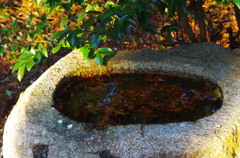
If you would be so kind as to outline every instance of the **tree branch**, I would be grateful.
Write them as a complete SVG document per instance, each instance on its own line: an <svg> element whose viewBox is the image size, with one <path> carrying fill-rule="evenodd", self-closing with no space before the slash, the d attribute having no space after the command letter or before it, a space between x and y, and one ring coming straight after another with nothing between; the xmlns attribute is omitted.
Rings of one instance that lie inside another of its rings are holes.
<svg viewBox="0 0 240 158"><path fill-rule="evenodd" d="M190 25L188 21L187 14L182 11L178 9L177 8L177 13L179 21L181 25L185 31L192 43L198 43L198 41L194 34Z"/></svg>
<svg viewBox="0 0 240 158"><path fill-rule="evenodd" d="M202 4L203 4L202 0L191 0L191 2L193 5L195 12L195 13L197 17L200 31L200 34L201 42L207 42L206 33L206 29L205 25L206 27L204 20L205 15L203 9Z"/></svg>

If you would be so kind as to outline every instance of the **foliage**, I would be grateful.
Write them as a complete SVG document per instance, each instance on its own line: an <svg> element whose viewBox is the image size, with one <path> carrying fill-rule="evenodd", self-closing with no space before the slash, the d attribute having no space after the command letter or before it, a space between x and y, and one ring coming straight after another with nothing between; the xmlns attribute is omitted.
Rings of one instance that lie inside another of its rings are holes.
<svg viewBox="0 0 240 158"><path fill-rule="evenodd" d="M103 60L105 55L112 55L116 52L111 48L113 43L119 47L125 49L124 45L129 45L129 49L136 47L141 48L137 43L144 46L149 45L158 49L165 48L159 44L174 46L176 42L191 42L189 38L186 34L188 30L182 26L175 12L180 11L186 14L194 33L197 35L200 30L194 30L195 26L193 26L199 20L196 13L190 9L192 1L174 0L122 0L114 1L101 0L97 1L89 0L69 0L65 1L61 0L34 0L34 3L30 0L22 0L24 3L12 0L0 3L0 15L2 19L0 25L2 27L0 30L0 55L8 54L14 51L18 61L14 66L12 71L18 71L18 78L20 82L24 75L25 70L30 71L33 66L41 62L42 58L48 57L49 52L54 53L58 52L63 47L67 47L82 53L85 60L94 59L98 65L103 65ZM220 15L213 11L219 9L219 3L224 1L218 0L218 2L209 8L204 8L209 35L208 40L217 42L221 40L226 32L223 25L230 23L227 17L222 17L225 21L221 19L216 21L215 19ZM239 0L232 0L239 7ZM162 22L161 26L156 26ZM166 18L166 12L169 17Z"/></svg>

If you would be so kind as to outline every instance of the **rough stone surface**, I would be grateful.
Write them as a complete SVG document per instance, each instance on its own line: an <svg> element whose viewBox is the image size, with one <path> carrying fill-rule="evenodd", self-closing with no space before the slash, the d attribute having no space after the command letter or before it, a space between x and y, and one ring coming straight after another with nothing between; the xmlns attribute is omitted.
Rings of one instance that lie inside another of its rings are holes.
<svg viewBox="0 0 240 158"><path fill-rule="evenodd" d="M213 43L203 43L201 44L189 44L158 52L151 50L122 51L112 57L107 59L106 66L99 67L92 61L83 61L81 55L77 52L73 52L62 59L49 69L21 95L17 103L14 107L5 125L3 151L4 158L146 158L229 158L240 157L240 130L240 58L233 53L230 49L226 49ZM105 130L101 131L92 130L87 132L83 130L83 125L60 115L58 111L52 107L55 88L69 77L106 73L107 72L152 72L178 75L210 81L221 87L224 98L222 108L212 115L198 120L197 122L191 122L171 123L164 125L137 125L111 126Z"/></svg>

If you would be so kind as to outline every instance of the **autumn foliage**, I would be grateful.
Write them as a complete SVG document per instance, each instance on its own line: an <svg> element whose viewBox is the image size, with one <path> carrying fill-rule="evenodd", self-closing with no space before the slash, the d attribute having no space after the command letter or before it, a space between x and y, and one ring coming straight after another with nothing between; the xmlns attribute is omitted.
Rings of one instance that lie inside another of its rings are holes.
<svg viewBox="0 0 240 158"><path fill-rule="evenodd" d="M43 58L47 58L49 54L58 52L62 47L66 47L77 50L83 54L85 60L95 59L97 64L102 65L104 56L114 54L116 50L126 49L128 50L144 48L151 48L156 50L160 50L187 43L202 42L206 42L213 41L225 47L235 48L239 47L240 4L239 0L227 1L218 0L218 1L172 0L136 0L138 1L126 0L111 1L103 0L96 1L94 0L30 0L3 0L0 4L0 52L1 56L10 56L9 61L16 63L11 71L17 71L19 82L23 78L25 70L30 71L33 66L41 62Z"/></svg>

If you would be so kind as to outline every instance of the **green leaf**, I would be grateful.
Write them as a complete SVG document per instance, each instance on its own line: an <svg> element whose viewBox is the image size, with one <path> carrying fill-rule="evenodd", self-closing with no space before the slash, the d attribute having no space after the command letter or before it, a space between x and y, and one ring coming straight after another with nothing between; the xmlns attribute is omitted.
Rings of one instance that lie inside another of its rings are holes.
<svg viewBox="0 0 240 158"><path fill-rule="evenodd" d="M58 31L53 33L51 38L49 39L52 40L53 40L59 37L63 34L65 33L69 33L71 31L69 30L65 30L63 31Z"/></svg>
<svg viewBox="0 0 240 158"><path fill-rule="evenodd" d="M139 42L138 41L140 38L140 36L136 35L133 40L133 41L135 44Z"/></svg>
<svg viewBox="0 0 240 158"><path fill-rule="evenodd" d="M65 24L68 19L68 17L66 16L62 18L60 22L60 28L62 28Z"/></svg>
<svg viewBox="0 0 240 158"><path fill-rule="evenodd" d="M150 20L149 13L147 11L143 11L141 14L141 17L139 17L138 21L139 19L140 28L146 28L146 27L148 24Z"/></svg>
<svg viewBox="0 0 240 158"><path fill-rule="evenodd" d="M18 79L20 83L24 75L25 70L25 66L27 65L23 64L25 65L21 65L19 68L18 73Z"/></svg>
<svg viewBox="0 0 240 158"><path fill-rule="evenodd" d="M213 97L216 99L220 98L222 95L219 89L220 88L214 87L213 93Z"/></svg>
<svg viewBox="0 0 240 158"><path fill-rule="evenodd" d="M81 21L82 21L85 16L85 13L81 12L78 14L78 18L77 21L78 25L79 25Z"/></svg>
<svg viewBox="0 0 240 158"><path fill-rule="evenodd" d="M110 48L104 47L100 48L98 48L97 51L105 55L111 55L115 54L115 51Z"/></svg>
<svg viewBox="0 0 240 158"><path fill-rule="evenodd" d="M127 36L128 35L131 33L131 27L127 25L124 25L124 32Z"/></svg>
<svg viewBox="0 0 240 158"><path fill-rule="evenodd" d="M111 10L111 11L106 12L108 11L106 11L103 15L101 19L102 22L105 23L105 24L110 22L111 21L112 21L111 15L112 16L116 14L115 12Z"/></svg>
<svg viewBox="0 0 240 158"><path fill-rule="evenodd" d="M29 72L31 69L34 65L35 64L34 59L32 59L26 64L26 68Z"/></svg>
<svg viewBox="0 0 240 158"><path fill-rule="evenodd" d="M152 26L147 26L146 30L154 34L159 34L158 30L154 27Z"/></svg>
<svg viewBox="0 0 240 158"><path fill-rule="evenodd" d="M68 35L70 31L71 33L71 30L67 30L61 34L58 39L57 42L59 42L64 41L62 39L66 38Z"/></svg>
<svg viewBox="0 0 240 158"><path fill-rule="evenodd" d="M97 52L96 55L95 59L96 57L96 63L101 66L103 65L103 58L101 54L99 53L101 52Z"/></svg>
<svg viewBox="0 0 240 158"><path fill-rule="evenodd" d="M12 73L13 72L17 70L23 65L24 65L29 61L27 60L21 60L15 64L12 69Z"/></svg>
<svg viewBox="0 0 240 158"><path fill-rule="evenodd" d="M160 12L160 13L164 14L166 9L167 5L161 1L158 1L158 9Z"/></svg>
<svg viewBox="0 0 240 158"><path fill-rule="evenodd" d="M15 92L7 90L6 90L5 94L9 97L11 97L14 92L15 94Z"/></svg>
<svg viewBox="0 0 240 158"><path fill-rule="evenodd" d="M17 19L16 19L12 22L11 26L11 30L14 31L15 31L15 29L17 25Z"/></svg>
<svg viewBox="0 0 240 158"><path fill-rule="evenodd" d="M89 60L89 55L90 49L89 48L85 46L86 47L83 47L79 50L80 54L81 52L84 58L84 60Z"/></svg>
<svg viewBox="0 0 240 158"><path fill-rule="evenodd" d="M169 43L173 43L174 42L174 38L175 37L171 36L171 34L168 34L167 36L167 40Z"/></svg>
<svg viewBox="0 0 240 158"><path fill-rule="evenodd" d="M11 51L14 52L15 52L20 44L21 43L14 43L11 48Z"/></svg>
<svg viewBox="0 0 240 158"><path fill-rule="evenodd" d="M41 0L35 0L33 1L37 4L40 4Z"/></svg>
<svg viewBox="0 0 240 158"><path fill-rule="evenodd" d="M48 53L46 48L42 48L41 52L42 52L45 57L48 57Z"/></svg>
<svg viewBox="0 0 240 158"><path fill-rule="evenodd" d="M0 34L5 33L7 33L11 30L7 29L1 29L0 32Z"/></svg>
<svg viewBox="0 0 240 158"><path fill-rule="evenodd" d="M2 56L4 53L4 46L0 46L0 55Z"/></svg>
<svg viewBox="0 0 240 158"><path fill-rule="evenodd" d="M40 22L42 23L38 23L36 26L37 29L40 30L41 30L48 26L48 24L44 22Z"/></svg>
<svg viewBox="0 0 240 158"><path fill-rule="evenodd" d="M42 58L40 53L36 53L36 56L35 54L34 59L37 59L39 63L41 61L41 57Z"/></svg>
<svg viewBox="0 0 240 158"><path fill-rule="evenodd" d="M71 10L71 5L66 3L62 4L62 7L68 12L72 11Z"/></svg>
<svg viewBox="0 0 240 158"><path fill-rule="evenodd" d="M77 34L76 30L72 30L68 37L68 41L71 47L74 49L75 45L76 47L77 41Z"/></svg>
<svg viewBox="0 0 240 158"><path fill-rule="evenodd" d="M178 26L171 26L169 29L169 31L173 31L177 32L179 28Z"/></svg>
<svg viewBox="0 0 240 158"><path fill-rule="evenodd" d="M59 44L54 48L52 49L52 53L55 53L59 51L59 50L62 46L61 42L60 44Z"/></svg>
<svg viewBox="0 0 240 158"><path fill-rule="evenodd" d="M31 22L34 16L33 14L30 14L28 18L29 21Z"/></svg>
<svg viewBox="0 0 240 158"><path fill-rule="evenodd" d="M93 23L97 18L98 17L93 17L85 21L82 25L82 27L87 27Z"/></svg>
<svg viewBox="0 0 240 158"><path fill-rule="evenodd" d="M90 4L88 4L85 10L85 12L94 11L94 7Z"/></svg>
<svg viewBox="0 0 240 158"><path fill-rule="evenodd" d="M233 0L234 4L240 9L240 0Z"/></svg>
<svg viewBox="0 0 240 158"><path fill-rule="evenodd" d="M43 16L42 14L41 20L44 24L46 21L47 15L45 13Z"/></svg>
<svg viewBox="0 0 240 158"><path fill-rule="evenodd" d="M26 47L22 47L20 52L23 53L30 51L29 50L29 46L24 46Z"/></svg>
<svg viewBox="0 0 240 158"><path fill-rule="evenodd" d="M24 36L20 36L19 39L22 40L27 38L29 36L25 35L22 35Z"/></svg>
<svg viewBox="0 0 240 158"><path fill-rule="evenodd" d="M137 16L134 9L132 8L126 8L128 9L124 10L125 14L128 15L133 16Z"/></svg>
<svg viewBox="0 0 240 158"><path fill-rule="evenodd" d="M89 11L85 13L89 14L100 14L102 12L98 11Z"/></svg>
<svg viewBox="0 0 240 158"><path fill-rule="evenodd" d="M170 18L174 16L176 11L176 3L178 2L175 2L179 0L168 0L170 1L169 4L168 9L168 13Z"/></svg>
<svg viewBox="0 0 240 158"><path fill-rule="evenodd" d="M93 34L90 41L91 45L95 47L96 48L97 48L99 44L101 39L100 40L100 35L98 34Z"/></svg>
<svg viewBox="0 0 240 158"><path fill-rule="evenodd" d="M169 32L169 29L170 25L168 25L164 26L161 30L161 33L165 33Z"/></svg>
<svg viewBox="0 0 240 158"><path fill-rule="evenodd" d="M19 60L26 60L34 56L34 54L32 53L24 53L19 56Z"/></svg>
<svg viewBox="0 0 240 158"><path fill-rule="evenodd" d="M124 20L124 24L126 21L129 25L136 26L137 25L135 21L132 19L128 18Z"/></svg>

